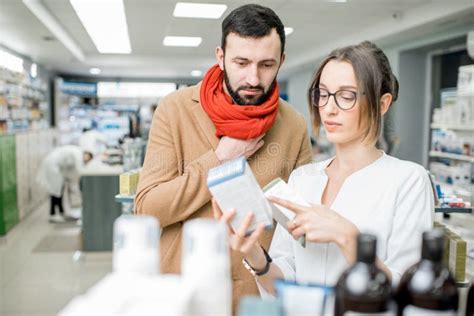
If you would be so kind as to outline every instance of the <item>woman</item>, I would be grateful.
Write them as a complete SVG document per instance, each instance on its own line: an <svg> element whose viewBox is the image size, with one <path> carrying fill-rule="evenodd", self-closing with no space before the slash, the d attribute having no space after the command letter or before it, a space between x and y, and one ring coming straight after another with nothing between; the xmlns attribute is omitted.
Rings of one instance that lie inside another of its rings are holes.
<svg viewBox="0 0 474 316"><path fill-rule="evenodd" d="M80 169L94 157L91 152L82 150L79 146L69 145L56 148L45 157L41 164L36 177L37 184L45 189L49 193L51 202L50 207L50 222L64 222L63 192L66 184L73 186L78 186L80 175ZM56 207L58 208L59 214L56 215Z"/></svg>
<svg viewBox="0 0 474 316"><path fill-rule="evenodd" d="M432 228L433 197L428 176L424 168L416 164L389 156L374 146L381 131L382 117L397 98L398 82L383 51L369 41L358 45L337 49L324 59L311 84L308 95L314 131L319 131L321 124L325 129L328 140L335 145L335 157L322 162L302 166L292 173L288 184L313 206L305 207L275 198L269 200L295 212L296 216L288 225L289 233L281 226L277 226L268 255L257 241L264 228L260 227L248 237L244 236L252 217L250 212L238 231L230 231L232 248L241 252L245 258L247 268L256 276L259 286L274 294L273 281L278 278L329 285L334 285L342 272L356 260L356 237L360 231L374 233L378 239L377 264L396 284L406 268L417 261L421 252L421 233ZM214 215L228 224L235 211L223 214L214 201ZM307 245L304 249L295 240L306 234Z"/></svg>

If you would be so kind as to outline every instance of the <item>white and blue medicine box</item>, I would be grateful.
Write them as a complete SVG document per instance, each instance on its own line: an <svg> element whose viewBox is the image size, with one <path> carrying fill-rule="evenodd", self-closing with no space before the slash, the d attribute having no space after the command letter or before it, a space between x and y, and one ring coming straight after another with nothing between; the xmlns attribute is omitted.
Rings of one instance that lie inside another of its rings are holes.
<svg viewBox="0 0 474 316"><path fill-rule="evenodd" d="M208 187L212 195L216 200L223 212L227 212L236 208L236 213L231 222L231 225L234 230L238 230L249 211L254 213L254 218L251 224L247 230L247 235L255 230L258 224L263 223L267 229L272 228L273 224L271 207L244 157L239 157L209 170L207 180Z"/></svg>

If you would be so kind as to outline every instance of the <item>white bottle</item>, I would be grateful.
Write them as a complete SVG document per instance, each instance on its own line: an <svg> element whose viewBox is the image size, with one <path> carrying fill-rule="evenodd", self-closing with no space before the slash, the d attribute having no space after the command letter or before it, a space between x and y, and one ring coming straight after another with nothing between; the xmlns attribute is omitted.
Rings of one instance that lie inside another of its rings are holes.
<svg viewBox="0 0 474 316"><path fill-rule="evenodd" d="M188 222L184 225L183 235L182 277L186 288L190 290L188 313L190 315L219 315L226 316L231 315L232 297L231 290L232 288L230 275L229 252L228 240L226 227L222 224L212 219L195 219Z"/></svg>
<svg viewBox="0 0 474 316"><path fill-rule="evenodd" d="M147 216L122 215L115 220L114 227L113 264L113 273L147 275L155 275L159 274L159 225L158 221L155 217Z"/></svg>

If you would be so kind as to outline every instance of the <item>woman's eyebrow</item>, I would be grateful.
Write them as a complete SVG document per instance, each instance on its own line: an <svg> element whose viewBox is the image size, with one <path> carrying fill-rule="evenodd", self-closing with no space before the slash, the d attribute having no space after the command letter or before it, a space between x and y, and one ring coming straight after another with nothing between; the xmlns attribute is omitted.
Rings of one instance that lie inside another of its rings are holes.
<svg viewBox="0 0 474 316"><path fill-rule="evenodd" d="M344 86L340 86L339 85L338 90L353 89L357 90L357 87L350 85L342 85ZM320 82L319 85L324 87L327 88L327 87L324 83Z"/></svg>

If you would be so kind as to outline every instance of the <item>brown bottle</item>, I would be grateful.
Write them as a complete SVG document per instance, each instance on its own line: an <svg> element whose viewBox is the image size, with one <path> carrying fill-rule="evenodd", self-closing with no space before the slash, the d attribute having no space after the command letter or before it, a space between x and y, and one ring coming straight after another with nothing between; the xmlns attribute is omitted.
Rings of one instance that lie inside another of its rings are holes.
<svg viewBox="0 0 474 316"><path fill-rule="evenodd" d="M458 293L455 280L449 270L442 264L443 256L444 237L441 230L436 229L431 231L423 233L422 250L422 257L420 261L408 269L401 278L398 290L396 296L399 316L422 315L456 315L458 308Z"/></svg>
<svg viewBox="0 0 474 316"><path fill-rule="evenodd" d="M474 316L474 278L472 278L470 288L468 292L466 310L466 316Z"/></svg>
<svg viewBox="0 0 474 316"><path fill-rule="evenodd" d="M385 313L389 311L389 307L391 296L391 284L386 274L376 266L376 237L369 234L359 234L357 241L357 260L355 264L344 272L339 279L336 285L335 294L335 316L343 316L346 312L365 313L369 314L374 313Z"/></svg>

